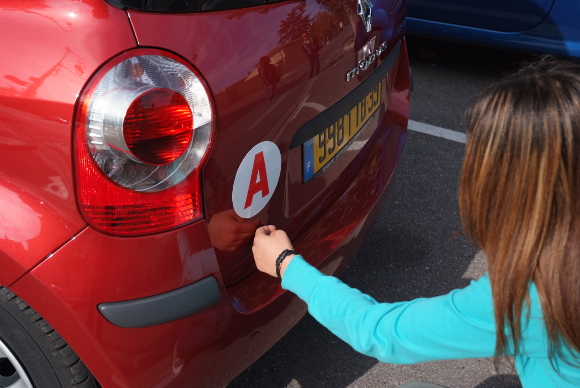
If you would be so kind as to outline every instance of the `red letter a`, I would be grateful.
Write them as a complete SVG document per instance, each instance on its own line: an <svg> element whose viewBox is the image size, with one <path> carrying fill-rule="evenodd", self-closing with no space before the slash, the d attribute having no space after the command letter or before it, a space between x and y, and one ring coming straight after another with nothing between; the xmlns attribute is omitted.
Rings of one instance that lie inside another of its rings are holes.
<svg viewBox="0 0 580 388"><path fill-rule="evenodd" d="M268 180L264 156L263 152L259 152L255 157L246 200L244 209L246 209L252 205L253 198L255 194L261 191L262 193L262 198L268 195L269 191ZM257 179L259 174L259 180Z"/></svg>

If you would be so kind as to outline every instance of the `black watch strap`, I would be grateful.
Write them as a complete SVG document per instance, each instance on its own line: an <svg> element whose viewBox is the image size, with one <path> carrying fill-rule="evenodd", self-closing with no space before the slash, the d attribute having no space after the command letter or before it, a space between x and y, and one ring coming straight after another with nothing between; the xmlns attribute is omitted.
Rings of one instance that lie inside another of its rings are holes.
<svg viewBox="0 0 580 388"><path fill-rule="evenodd" d="M281 279L280 269L283 261L287 256L292 255L296 255L297 253L291 250L287 249L286 249L279 255L276 261L276 273L279 279L280 278Z"/></svg>

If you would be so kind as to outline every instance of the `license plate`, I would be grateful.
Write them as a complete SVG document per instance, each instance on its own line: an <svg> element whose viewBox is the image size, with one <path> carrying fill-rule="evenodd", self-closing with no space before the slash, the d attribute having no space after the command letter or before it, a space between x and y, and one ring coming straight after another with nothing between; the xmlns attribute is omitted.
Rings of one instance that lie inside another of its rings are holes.
<svg viewBox="0 0 580 388"><path fill-rule="evenodd" d="M372 91L348 112L341 117L333 124L303 144L303 181L305 182L321 173L335 160L339 157L343 150L347 149L361 131L365 124L378 109L381 103L381 82L374 87Z"/></svg>

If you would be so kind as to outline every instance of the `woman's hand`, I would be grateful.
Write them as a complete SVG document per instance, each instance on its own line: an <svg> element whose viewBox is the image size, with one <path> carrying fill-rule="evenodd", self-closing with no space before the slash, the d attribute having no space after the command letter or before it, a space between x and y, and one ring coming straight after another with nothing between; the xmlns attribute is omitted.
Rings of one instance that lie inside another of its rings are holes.
<svg viewBox="0 0 580 388"><path fill-rule="evenodd" d="M271 225L258 228L255 233L254 244L252 248L253 253L257 268L261 271L272 276L276 277L276 270L275 266L278 256L286 249L292 250L293 248L291 243L286 233L282 230L276 230L276 226ZM283 260L280 272L282 277L285 269L292 259L294 255L290 255Z"/></svg>

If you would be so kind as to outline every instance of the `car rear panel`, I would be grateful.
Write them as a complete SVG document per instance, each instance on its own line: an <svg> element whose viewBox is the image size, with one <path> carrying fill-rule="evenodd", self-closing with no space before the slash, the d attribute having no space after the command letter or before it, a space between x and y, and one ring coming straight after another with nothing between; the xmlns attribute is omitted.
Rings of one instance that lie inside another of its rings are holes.
<svg viewBox="0 0 580 388"><path fill-rule="evenodd" d="M404 37L404 1L374 1L374 30L367 34L356 11L356 1L287 2L230 11L166 14L127 10L129 23L120 9L107 9L117 22L96 44L117 49L88 66L83 82L111 57L130 47L126 36L116 45L108 43L119 29L126 31L132 24L139 46L170 50L193 64L210 87L216 108L216 134L211 155L203 171L204 219L175 230L149 236L126 238L106 235L87 227L13 284L10 288L38 311L68 341L104 387L222 387L264 353L302 317L307 308L296 297L280 288L280 281L255 270L251 254L251 237L236 241L236 229L222 229L221 243L212 237L212 221L218 215L231 215L233 185L240 165L246 154L257 144L269 140L281 151L282 166L278 183L270 201L250 222L258 219L264 224L274 224L289 231L297 250L327 274L337 274L352 260L378 215L403 147L409 110L409 65ZM216 278L222 298L199 312L160 324L136 328L121 327L108 321L96 307L101 304L130 301L167 293L208 278ZM303 141L317 132L313 123L339 120L380 87L381 103L348 148L322 173L304 183ZM370 49L373 37L375 44L386 41L387 49L366 70L346 82L346 73L359 64L361 48ZM300 42L304 29L320 40L320 73L314 72ZM259 62L262 57L268 57L280 75L271 99L260 75ZM65 143L70 144L71 116L62 127L66 132ZM72 187L72 168L65 175Z"/></svg>
<svg viewBox="0 0 580 388"><path fill-rule="evenodd" d="M256 360L296 324L306 311L306 306L293 295L280 289L280 281L256 271L232 286L225 287L221 279L205 223L201 221L180 229L153 236L127 239L103 235L88 228L12 286L13 291L24 296L70 342L104 387L221 387ZM309 253L309 259L327 274L336 274L346 267L365 239L385 200L392 173L400 156L405 136L409 105L409 77L406 45L402 42L400 58L393 69L397 75L392 82L393 92L384 117L365 146L344 171L353 177L325 214L314 221L293 241L297 250ZM208 276L216 276L223 296L219 302L191 316L163 324L135 329L118 327L107 321L95 308L97 304L158 294L193 282Z"/></svg>
<svg viewBox="0 0 580 388"><path fill-rule="evenodd" d="M375 3L373 32L367 34L357 13L357 1L310 1L288 2L228 11L170 14L129 11L139 45L169 49L189 60L202 74L214 95L217 114L217 133L213 150L203 172L205 211L206 220L211 224L213 218L232 211L232 193L236 174L244 157L256 144L266 141L274 142L282 154L282 167L278 183L273 195L263 210L247 221L275 225L288 231L292 239L296 239L318 218L325 214L358 172L347 169L364 147L384 117L392 89L392 75L375 83L381 92L381 105L354 143L323 173L305 183L303 179L302 143L291 149L293 138L305 124L323 114L357 87L381 63L389 57L396 60L404 30L404 2L392 0ZM228 246L227 240L238 241L243 238L233 232L215 247L223 279L226 285L234 284L255 271L251 250L251 241L247 239L242 246ZM369 69L347 82L345 78L348 71L356 67L361 59L359 51L372 40L374 50L382 42L386 42L387 48ZM260 60L266 56L276 68L279 78L271 99L260 73ZM311 68L311 63L302 46L303 34L317 42L320 71ZM331 118L331 122L341 119L344 112ZM348 111L360 102L352 100Z"/></svg>

